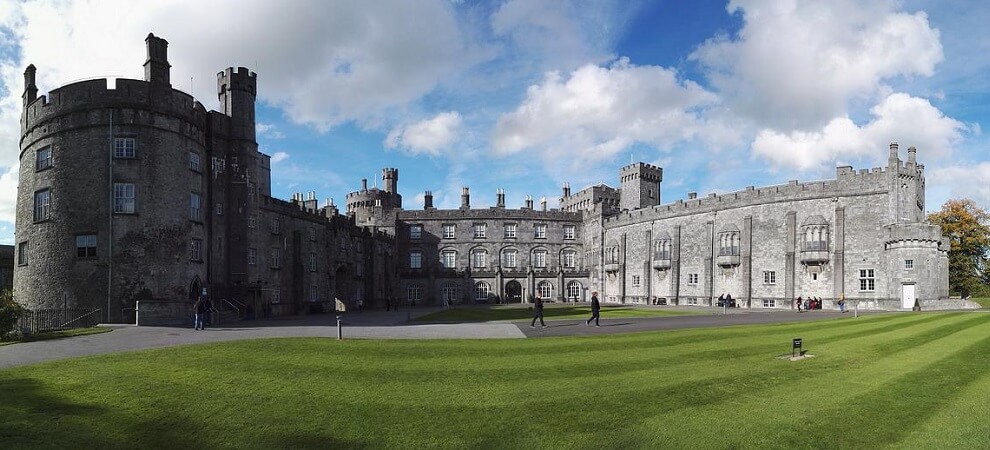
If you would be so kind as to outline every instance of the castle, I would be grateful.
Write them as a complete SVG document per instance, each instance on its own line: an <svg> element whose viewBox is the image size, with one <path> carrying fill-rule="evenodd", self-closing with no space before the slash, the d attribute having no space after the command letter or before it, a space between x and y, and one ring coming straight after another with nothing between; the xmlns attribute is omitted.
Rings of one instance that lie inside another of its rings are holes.
<svg viewBox="0 0 990 450"><path fill-rule="evenodd" d="M755 188L661 204L662 168L640 163L621 168L619 189L599 184L572 194L565 184L557 209L528 200L520 209L507 207L501 190L494 208L471 208L469 188L463 189L460 209L435 209L428 191L422 209L404 209L398 189L399 170L385 167L382 172L383 189L366 187L347 195L344 215L331 201L320 206L315 193L295 194L289 202L271 197L269 156L258 151L255 127L256 74L242 67L217 73L217 93L223 111L208 111L190 95L171 88L166 40L148 34L144 80L90 80L65 85L39 97L34 65L25 70L17 205L14 286L18 300L31 309L62 305L102 309L108 321L129 321L136 302L161 319L186 320L190 300L207 292L223 307L281 316L357 305L383 307L390 301L413 304L525 302L536 296L553 301L585 301L597 290L605 302L710 305L720 294L730 294L752 308L791 308L795 296L844 297L867 308L898 309L920 304L936 308L947 304L947 247L938 228L924 223L924 170L911 147L905 163L892 143L887 167L859 171L839 166L835 180Z"/></svg>

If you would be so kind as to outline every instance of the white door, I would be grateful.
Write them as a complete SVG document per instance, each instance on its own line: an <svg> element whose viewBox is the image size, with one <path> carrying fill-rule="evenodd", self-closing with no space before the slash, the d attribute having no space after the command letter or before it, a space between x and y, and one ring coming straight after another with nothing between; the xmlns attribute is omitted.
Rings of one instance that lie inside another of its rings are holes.
<svg viewBox="0 0 990 450"><path fill-rule="evenodd" d="M915 301L915 284L903 284L902 287L902 308L913 308Z"/></svg>

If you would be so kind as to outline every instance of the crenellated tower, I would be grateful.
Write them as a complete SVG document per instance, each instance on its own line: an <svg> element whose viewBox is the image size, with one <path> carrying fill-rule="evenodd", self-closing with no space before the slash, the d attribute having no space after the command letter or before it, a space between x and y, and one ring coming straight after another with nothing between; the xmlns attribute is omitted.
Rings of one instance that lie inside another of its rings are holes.
<svg viewBox="0 0 990 450"><path fill-rule="evenodd" d="M620 174L621 188L620 197L620 209L627 210L632 210L655 206L660 204L660 184L662 180L662 168L641 162L621 167Z"/></svg>
<svg viewBox="0 0 990 450"><path fill-rule="evenodd" d="M217 74L218 99L223 109L223 113L231 118L231 124L230 134L231 138L255 141L255 106L257 87L257 78L256 74L243 67L234 68L230 67Z"/></svg>

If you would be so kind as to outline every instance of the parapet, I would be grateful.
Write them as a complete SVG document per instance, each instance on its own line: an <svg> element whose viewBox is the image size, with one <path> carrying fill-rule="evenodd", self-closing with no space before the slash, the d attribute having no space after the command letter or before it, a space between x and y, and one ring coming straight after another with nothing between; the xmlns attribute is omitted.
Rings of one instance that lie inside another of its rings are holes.
<svg viewBox="0 0 990 450"><path fill-rule="evenodd" d="M217 74L217 83L218 95L222 95L227 91L242 91L247 92L253 96L256 96L257 90L257 74L244 67L238 67L235 72L234 67L229 67Z"/></svg>

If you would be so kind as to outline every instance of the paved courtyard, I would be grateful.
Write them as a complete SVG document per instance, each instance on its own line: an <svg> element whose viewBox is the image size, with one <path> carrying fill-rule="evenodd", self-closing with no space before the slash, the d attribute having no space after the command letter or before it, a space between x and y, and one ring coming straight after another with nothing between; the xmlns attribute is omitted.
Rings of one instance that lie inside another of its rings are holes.
<svg viewBox="0 0 990 450"><path fill-rule="evenodd" d="M421 308L409 311L389 312L380 311L354 312L342 315L342 330L344 339L487 339L530 338L636 332L674 329L819 320L854 315L827 311L800 313L789 311L732 310L723 315L722 310L705 309L706 314L664 317L610 319L605 310L600 327L586 326L583 319L546 320L548 328L531 328L528 322L430 324L413 324L407 320L438 310L434 308ZM21 343L0 347L0 369L66 358L180 345L262 338L295 337L337 337L336 317L331 314L282 319L243 321L199 331L190 328L114 325L113 332L60 339Z"/></svg>

